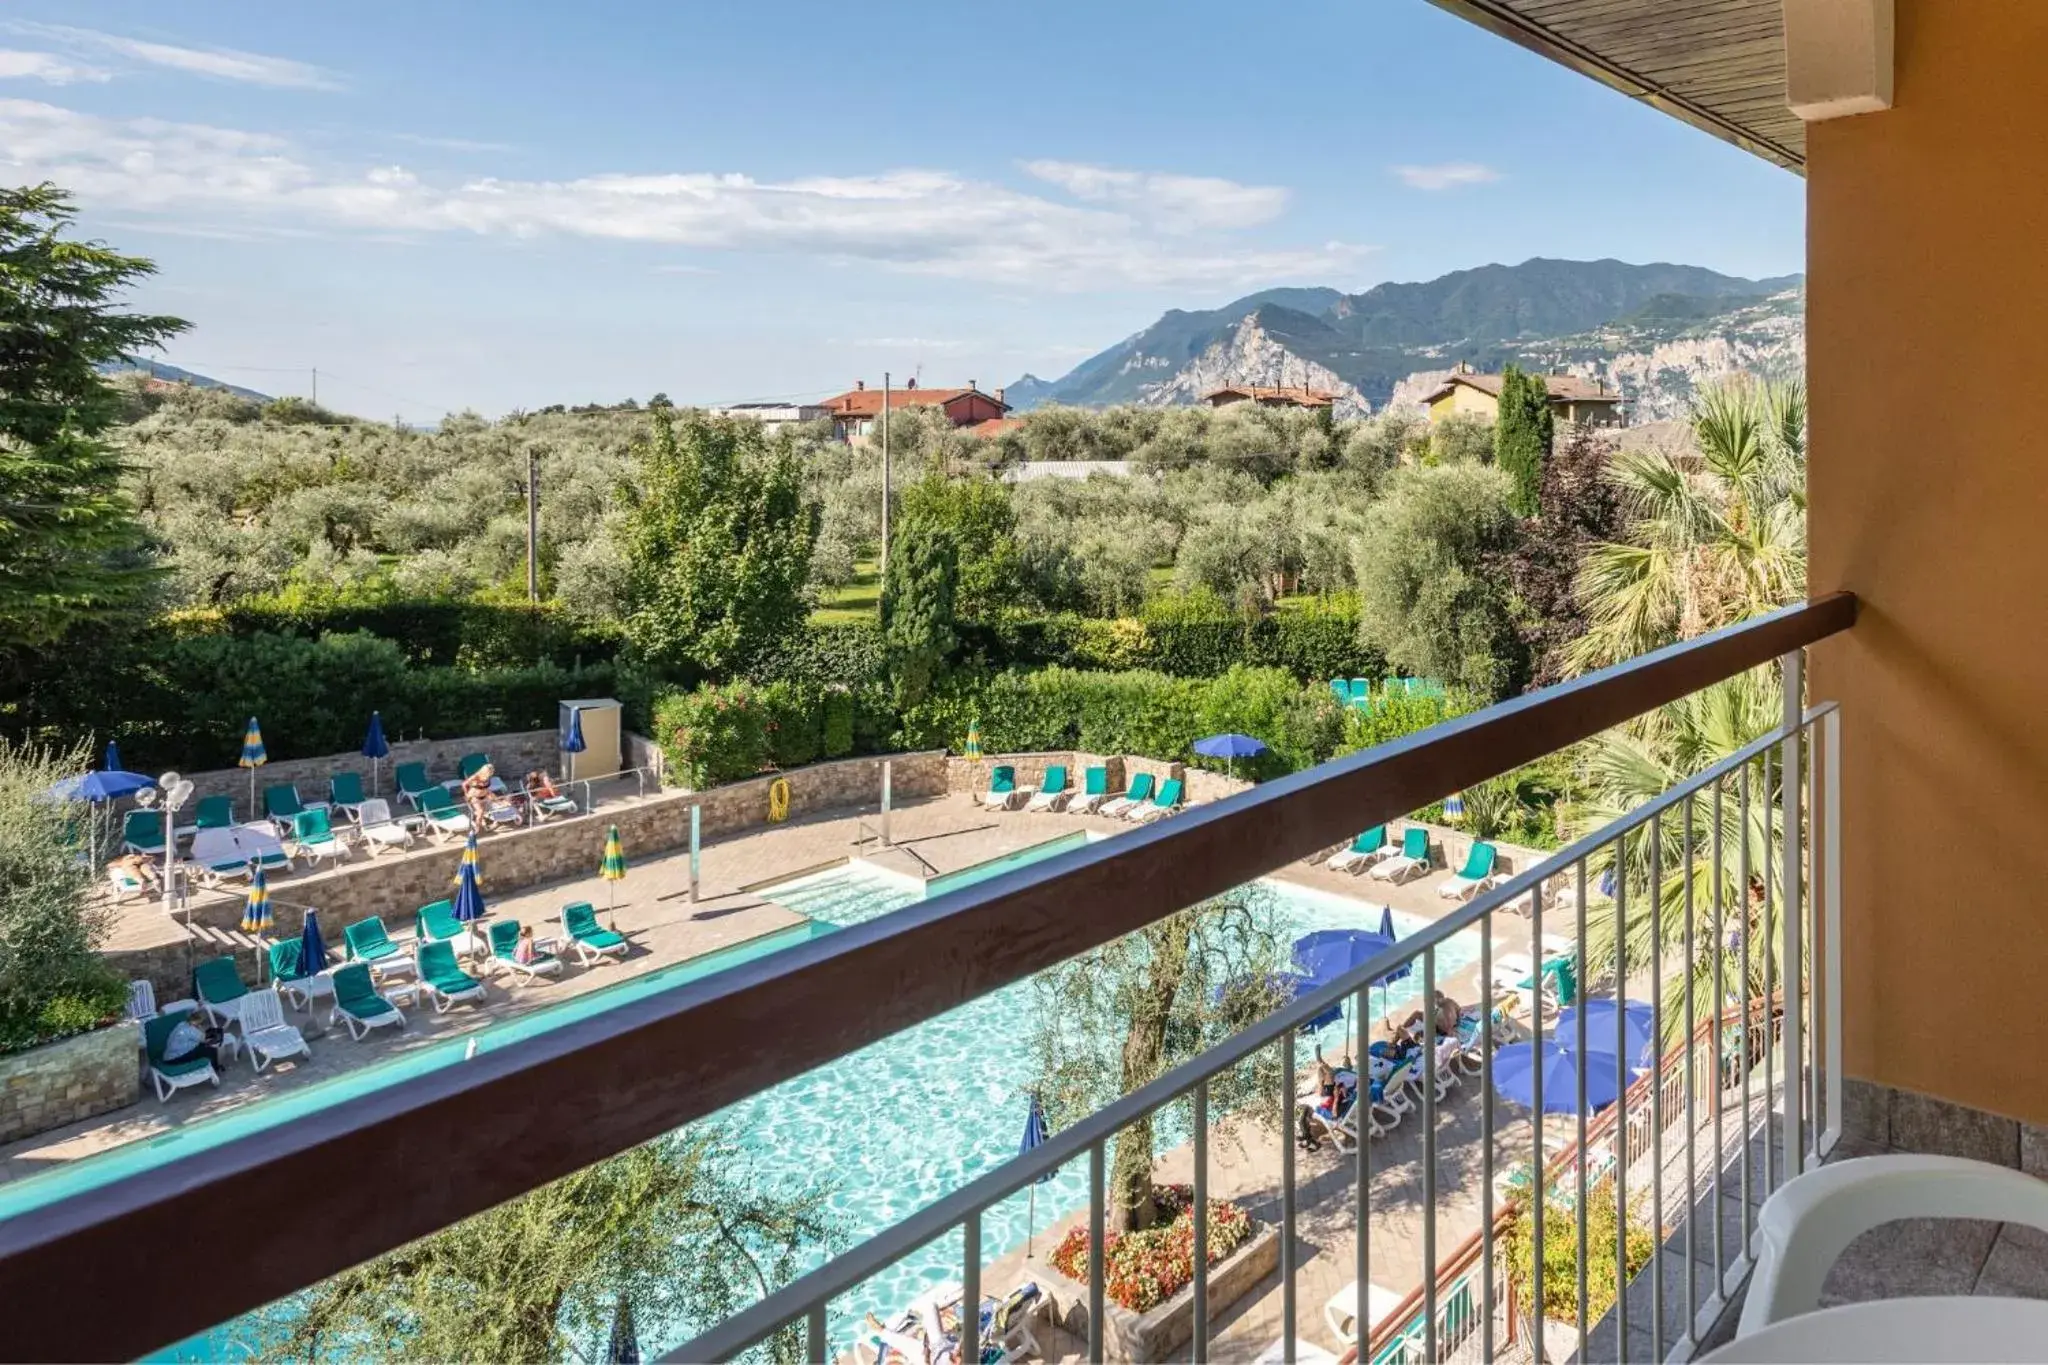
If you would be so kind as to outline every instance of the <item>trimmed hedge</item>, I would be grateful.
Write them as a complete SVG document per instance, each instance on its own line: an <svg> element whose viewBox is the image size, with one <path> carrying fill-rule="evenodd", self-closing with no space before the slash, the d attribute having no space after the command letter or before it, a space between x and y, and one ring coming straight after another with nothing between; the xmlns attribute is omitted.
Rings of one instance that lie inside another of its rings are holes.
<svg viewBox="0 0 2048 1365"><path fill-rule="evenodd" d="M526 666L542 661L603 663L614 660L622 643L617 628L577 618L557 605L477 601L407 600L361 605L303 605L284 600L251 599L216 612L185 613L175 620L182 634L224 633L243 639L266 634L315 639L325 635L365 632L399 643L410 664L434 667L492 668Z"/></svg>

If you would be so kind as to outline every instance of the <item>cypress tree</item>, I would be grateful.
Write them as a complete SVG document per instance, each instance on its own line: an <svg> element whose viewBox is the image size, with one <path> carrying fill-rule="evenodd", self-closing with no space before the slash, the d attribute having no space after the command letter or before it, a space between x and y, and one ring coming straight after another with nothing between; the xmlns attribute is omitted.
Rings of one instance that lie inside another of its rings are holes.
<svg viewBox="0 0 2048 1365"><path fill-rule="evenodd" d="M1541 376L1527 375L1515 364L1504 366L1495 431L1495 460L1514 482L1508 502L1519 517L1533 517L1539 513L1544 469L1551 447L1553 423L1547 400L1547 388Z"/></svg>

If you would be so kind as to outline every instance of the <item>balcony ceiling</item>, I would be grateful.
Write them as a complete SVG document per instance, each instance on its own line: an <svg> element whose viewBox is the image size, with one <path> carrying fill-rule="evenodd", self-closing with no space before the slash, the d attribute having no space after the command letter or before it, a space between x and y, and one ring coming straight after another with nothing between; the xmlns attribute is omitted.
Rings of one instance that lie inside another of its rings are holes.
<svg viewBox="0 0 2048 1365"><path fill-rule="evenodd" d="M1782 0L1432 0L1436 5L1790 170L1804 173L1805 127L1787 108Z"/></svg>

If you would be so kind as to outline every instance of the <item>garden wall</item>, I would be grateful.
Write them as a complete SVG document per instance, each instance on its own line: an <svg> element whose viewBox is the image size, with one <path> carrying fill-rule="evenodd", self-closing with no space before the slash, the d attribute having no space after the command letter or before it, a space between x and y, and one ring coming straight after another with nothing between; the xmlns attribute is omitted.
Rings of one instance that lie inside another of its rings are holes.
<svg viewBox="0 0 2048 1365"><path fill-rule="evenodd" d="M139 1044L136 1025L125 1020L119 1024L0 1058L0 1144L131 1105L140 1098Z"/></svg>

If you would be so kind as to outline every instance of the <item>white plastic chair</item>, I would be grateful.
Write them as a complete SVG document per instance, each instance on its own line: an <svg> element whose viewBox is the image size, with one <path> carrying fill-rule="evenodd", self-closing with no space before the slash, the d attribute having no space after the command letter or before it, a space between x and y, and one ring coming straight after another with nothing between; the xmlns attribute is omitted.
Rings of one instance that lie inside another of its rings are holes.
<svg viewBox="0 0 2048 1365"><path fill-rule="evenodd" d="M240 999L240 1018L244 1045L249 1052L252 1068L259 1072L270 1063L284 1057L299 1055L310 1057L310 1048L299 1030L285 1022L282 999L274 988L251 992Z"/></svg>
<svg viewBox="0 0 2048 1365"><path fill-rule="evenodd" d="M154 994L153 983L147 979L135 979L130 981L130 996L128 1004L128 1016L138 1023L144 1023L162 1013L194 1013L199 1007L196 1001L189 999L176 1000L160 1008Z"/></svg>
<svg viewBox="0 0 2048 1365"><path fill-rule="evenodd" d="M360 833L371 856L375 856L384 848L404 849L410 846L413 839L412 831L405 823L393 817L388 802L381 798L369 798L358 809L358 821Z"/></svg>
<svg viewBox="0 0 2048 1365"><path fill-rule="evenodd" d="M2018 1171L1973 1160L1943 1156L1891 1154L1849 1160L1802 1174L1771 1195L1760 1210L1758 1232L1761 1248L1739 1325L1738 1339L1778 1321L1817 1310L1824 1280L1840 1254L1859 1236L1889 1222L1909 1218L1953 1218L2011 1222L2048 1231L2048 1181Z"/></svg>

